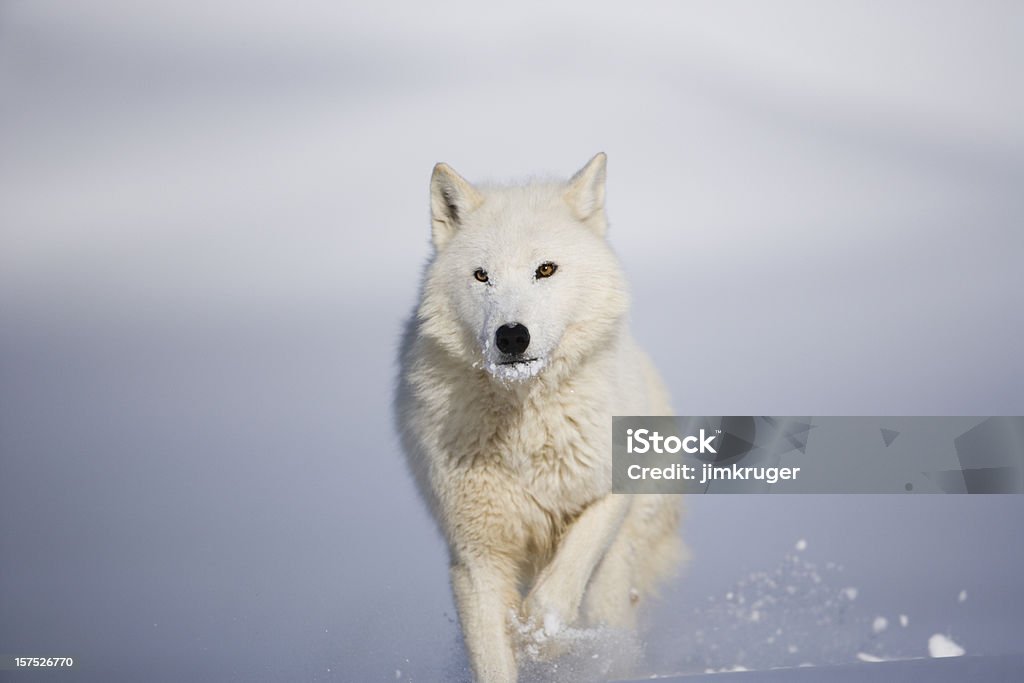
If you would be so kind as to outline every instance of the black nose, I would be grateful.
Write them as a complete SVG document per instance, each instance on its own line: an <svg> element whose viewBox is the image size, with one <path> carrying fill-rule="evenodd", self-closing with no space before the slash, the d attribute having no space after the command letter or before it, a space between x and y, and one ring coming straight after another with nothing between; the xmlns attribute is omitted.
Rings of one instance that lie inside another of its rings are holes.
<svg viewBox="0 0 1024 683"><path fill-rule="evenodd" d="M500 326L496 333L496 343L499 350L505 354L514 355L520 355L528 348L530 340L530 335L528 329L524 325L517 323L513 323Z"/></svg>

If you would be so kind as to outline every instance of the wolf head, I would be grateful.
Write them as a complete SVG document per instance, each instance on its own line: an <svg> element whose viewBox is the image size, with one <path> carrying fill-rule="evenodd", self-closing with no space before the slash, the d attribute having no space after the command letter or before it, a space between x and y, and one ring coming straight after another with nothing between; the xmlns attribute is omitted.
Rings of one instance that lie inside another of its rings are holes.
<svg viewBox="0 0 1024 683"><path fill-rule="evenodd" d="M505 383L568 370L605 347L619 330L628 302L622 271L605 239L607 224L604 208L606 157L600 152L567 182L534 183L518 186L473 186L444 163L435 165L431 181L432 240L436 251L428 269L419 313L420 331L456 358Z"/></svg>

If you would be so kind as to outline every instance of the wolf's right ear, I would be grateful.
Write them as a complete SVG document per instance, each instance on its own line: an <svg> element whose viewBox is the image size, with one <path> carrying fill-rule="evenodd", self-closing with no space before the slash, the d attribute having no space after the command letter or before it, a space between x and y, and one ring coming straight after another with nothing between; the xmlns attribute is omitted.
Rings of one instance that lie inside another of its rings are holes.
<svg viewBox="0 0 1024 683"><path fill-rule="evenodd" d="M452 238L458 229L461 220L471 211L482 203L483 197L472 185L445 163L437 163L434 168L431 179L431 203L432 237L435 248L439 249Z"/></svg>

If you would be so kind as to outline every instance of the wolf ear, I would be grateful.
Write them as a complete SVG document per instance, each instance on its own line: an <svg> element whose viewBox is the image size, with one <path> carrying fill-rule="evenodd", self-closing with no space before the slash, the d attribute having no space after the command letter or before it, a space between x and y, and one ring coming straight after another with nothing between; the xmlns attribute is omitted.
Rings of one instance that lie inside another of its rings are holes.
<svg viewBox="0 0 1024 683"><path fill-rule="evenodd" d="M601 151L593 157L590 161L569 180L567 190L564 197L578 218L596 231L599 235L603 235L607 227L604 210L607 156Z"/></svg>
<svg viewBox="0 0 1024 683"><path fill-rule="evenodd" d="M483 197L472 185L445 163L437 163L434 168L431 179L431 202L432 236L435 248L439 249L454 236L462 219L471 211L482 203Z"/></svg>

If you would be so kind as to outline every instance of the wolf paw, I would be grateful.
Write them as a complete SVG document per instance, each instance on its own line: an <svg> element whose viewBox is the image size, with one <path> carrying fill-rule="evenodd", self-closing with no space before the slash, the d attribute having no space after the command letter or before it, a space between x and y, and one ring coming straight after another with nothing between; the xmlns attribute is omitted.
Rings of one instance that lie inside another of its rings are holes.
<svg viewBox="0 0 1024 683"><path fill-rule="evenodd" d="M576 622L578 615L580 601L571 599L568 595L569 591L547 591L544 584L538 584L529 594L523 604L524 618L538 625L547 637L554 637L559 633Z"/></svg>
<svg viewBox="0 0 1024 683"><path fill-rule="evenodd" d="M528 656L530 660L541 662L549 662L567 653L572 647L574 629L568 628L553 614L548 614L545 618L539 619L532 617L524 618L519 615L513 614L512 619L515 631L521 651Z"/></svg>

